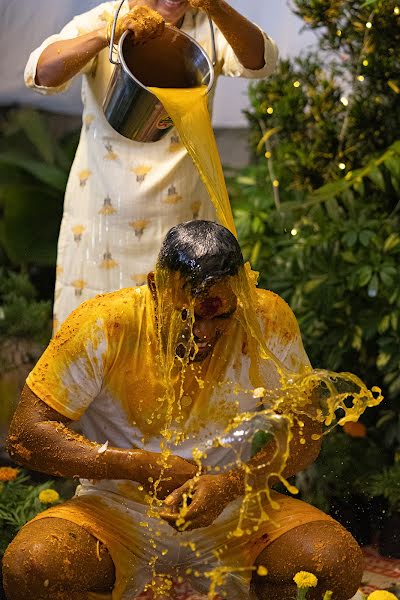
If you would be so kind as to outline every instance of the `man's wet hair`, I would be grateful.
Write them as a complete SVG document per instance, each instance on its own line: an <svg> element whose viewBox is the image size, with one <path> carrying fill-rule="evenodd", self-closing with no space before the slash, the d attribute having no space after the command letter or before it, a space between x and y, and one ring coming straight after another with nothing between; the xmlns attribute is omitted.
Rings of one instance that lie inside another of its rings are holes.
<svg viewBox="0 0 400 600"><path fill-rule="evenodd" d="M200 292L202 288L218 281L227 276L235 276L244 263L243 256L238 242L234 235L226 228L212 221L198 220L193 220L173 226L168 232L162 244L157 263L157 267L163 269L181 273L194 292Z"/></svg>

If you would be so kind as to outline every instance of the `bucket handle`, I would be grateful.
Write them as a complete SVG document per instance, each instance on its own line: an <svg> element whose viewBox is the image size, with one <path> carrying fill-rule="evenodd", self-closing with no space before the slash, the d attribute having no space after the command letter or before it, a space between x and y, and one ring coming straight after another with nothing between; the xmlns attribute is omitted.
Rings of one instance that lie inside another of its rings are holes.
<svg viewBox="0 0 400 600"><path fill-rule="evenodd" d="M126 0L121 0L120 4L115 13L111 33L110 39L109 54L109 60L112 64L116 65L120 64L119 60L114 60L115 33L118 17L123 4ZM216 48L215 35L214 28L212 20L210 16L208 16L210 28L211 35L212 51L212 64L214 68L216 64Z"/></svg>
<svg viewBox="0 0 400 600"><path fill-rule="evenodd" d="M109 54L109 60L112 64L116 65L120 64L119 60L114 60L114 57L115 33L118 17L123 4L125 0L121 0L120 4L115 13L110 39Z"/></svg>

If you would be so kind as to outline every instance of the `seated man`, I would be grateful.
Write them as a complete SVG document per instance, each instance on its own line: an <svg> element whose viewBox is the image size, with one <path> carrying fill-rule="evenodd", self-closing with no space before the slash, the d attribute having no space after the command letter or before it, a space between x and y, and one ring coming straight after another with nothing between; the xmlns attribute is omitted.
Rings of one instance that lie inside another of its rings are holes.
<svg viewBox="0 0 400 600"><path fill-rule="evenodd" d="M257 599L288 600L296 597L293 575L302 569L316 574L319 584L308 598L321 598L326 589L332 590L335 600L348 600L356 591L362 574L362 554L350 534L328 516L303 502L272 492L274 500L279 496L278 510L263 500L262 515L255 521L240 521L252 470L262 470L265 483L277 454L275 440L269 441L244 466L233 462L226 468L230 450L221 438L231 421L244 413L257 415L257 396L251 370L252 343L235 290L244 271L243 258L237 241L227 229L210 221L192 221L171 228L163 242L155 275L150 273L147 286L125 289L88 300L67 319L28 378L9 433L9 452L16 461L47 474L82 479L74 498L44 512L20 531L4 556L4 585L8 600L35 600L52 598L71 600L112 596L113 600L131 600L150 583L159 588L156 597L169 598L170 575L188 578L195 588L213 596L215 591L232 600L248 599L251 576L258 564L267 566L268 574L253 577L252 587ZM278 368L296 373L309 367L295 317L284 301L271 292L255 289L257 317L266 346L276 356L276 370L270 366L264 388L279 380ZM293 426L290 453L283 474L287 477L309 465L318 455L320 424L305 416L297 427ZM71 430L71 422L79 421L82 435Z"/></svg>

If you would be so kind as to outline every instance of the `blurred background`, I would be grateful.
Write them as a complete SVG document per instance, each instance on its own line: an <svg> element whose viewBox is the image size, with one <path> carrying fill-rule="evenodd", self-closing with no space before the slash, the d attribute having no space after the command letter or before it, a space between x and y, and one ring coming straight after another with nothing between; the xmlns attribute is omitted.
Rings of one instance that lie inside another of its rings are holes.
<svg viewBox="0 0 400 600"><path fill-rule="evenodd" d="M252 83L220 78L213 117L239 236L245 257L260 274L260 286L275 290L289 302L299 321L305 345L314 366L355 373L370 385L382 388L386 400L377 408L367 411L359 423L336 429L326 437L318 462L295 480L303 498L336 517L348 527L362 545L374 543L382 555L400 558L400 85L400 4L395 0L294 0L289 4L281 0L232 0L231 4L266 30L278 42L281 58L276 74L266 80ZM23 88L23 70L29 54L47 36L59 30L73 15L95 6L96 0L0 0L0 106L0 416L0 442L1 446L24 379L50 337L57 236L66 181L76 147L80 125L79 81L67 94L45 98ZM9 541L23 521L6 520L0 497L0 530ZM1 459L5 465L8 460L3 449Z"/></svg>

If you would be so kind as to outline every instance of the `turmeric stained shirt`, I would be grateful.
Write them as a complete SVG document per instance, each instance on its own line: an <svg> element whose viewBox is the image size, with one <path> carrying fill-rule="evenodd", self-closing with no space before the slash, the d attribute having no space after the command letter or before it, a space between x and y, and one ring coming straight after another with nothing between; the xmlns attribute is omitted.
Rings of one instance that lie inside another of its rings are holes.
<svg viewBox="0 0 400 600"><path fill-rule="evenodd" d="M65 194L64 211L59 237L54 312L54 330L82 302L97 294L146 283L146 274L153 269L159 249L167 231L176 224L198 218L215 221L215 211L204 185L175 128L171 129L161 140L151 143L134 142L122 136L111 127L104 116L102 106L113 69L106 48L82 70L83 121L79 145L71 169ZM107 26L121 2L104 2L88 12L77 16L57 34L49 37L30 55L25 71L25 85L40 93L51 95L65 91L71 82L52 88L38 85L35 80L38 60L45 48L61 40L71 39ZM259 70L249 70L242 65L218 28L214 25L217 60L215 75L250 78L264 78L273 72L277 59L277 50L273 41L264 33L264 67ZM211 36L208 18L204 12L189 9L185 14L181 30L190 35L211 55ZM126 1L121 8L121 16L129 11Z"/></svg>
<svg viewBox="0 0 400 600"><path fill-rule="evenodd" d="M89 300L72 313L55 336L27 379L28 386L40 399L68 418L81 421L83 433L91 440L124 448L139 447L159 452L161 433L167 420L168 405L157 360L158 346L155 327L154 301L147 285L134 288L127 288ZM232 319L228 333L219 339L211 355L203 361L186 370L183 384L178 361L176 373L175 387L183 385L183 402L181 406L172 408L172 423L178 409L183 415L182 428L185 438L176 450L181 456L192 458L193 447L217 432L223 431L232 416L245 410L254 410L257 400L252 397L253 384L250 380L250 357L246 354L247 341L237 313ZM297 372L309 365L295 317L289 307L279 296L264 290L257 290L258 307L257 311L268 348L290 371ZM279 385L279 377L273 362L269 361L265 386L275 388Z"/></svg>

